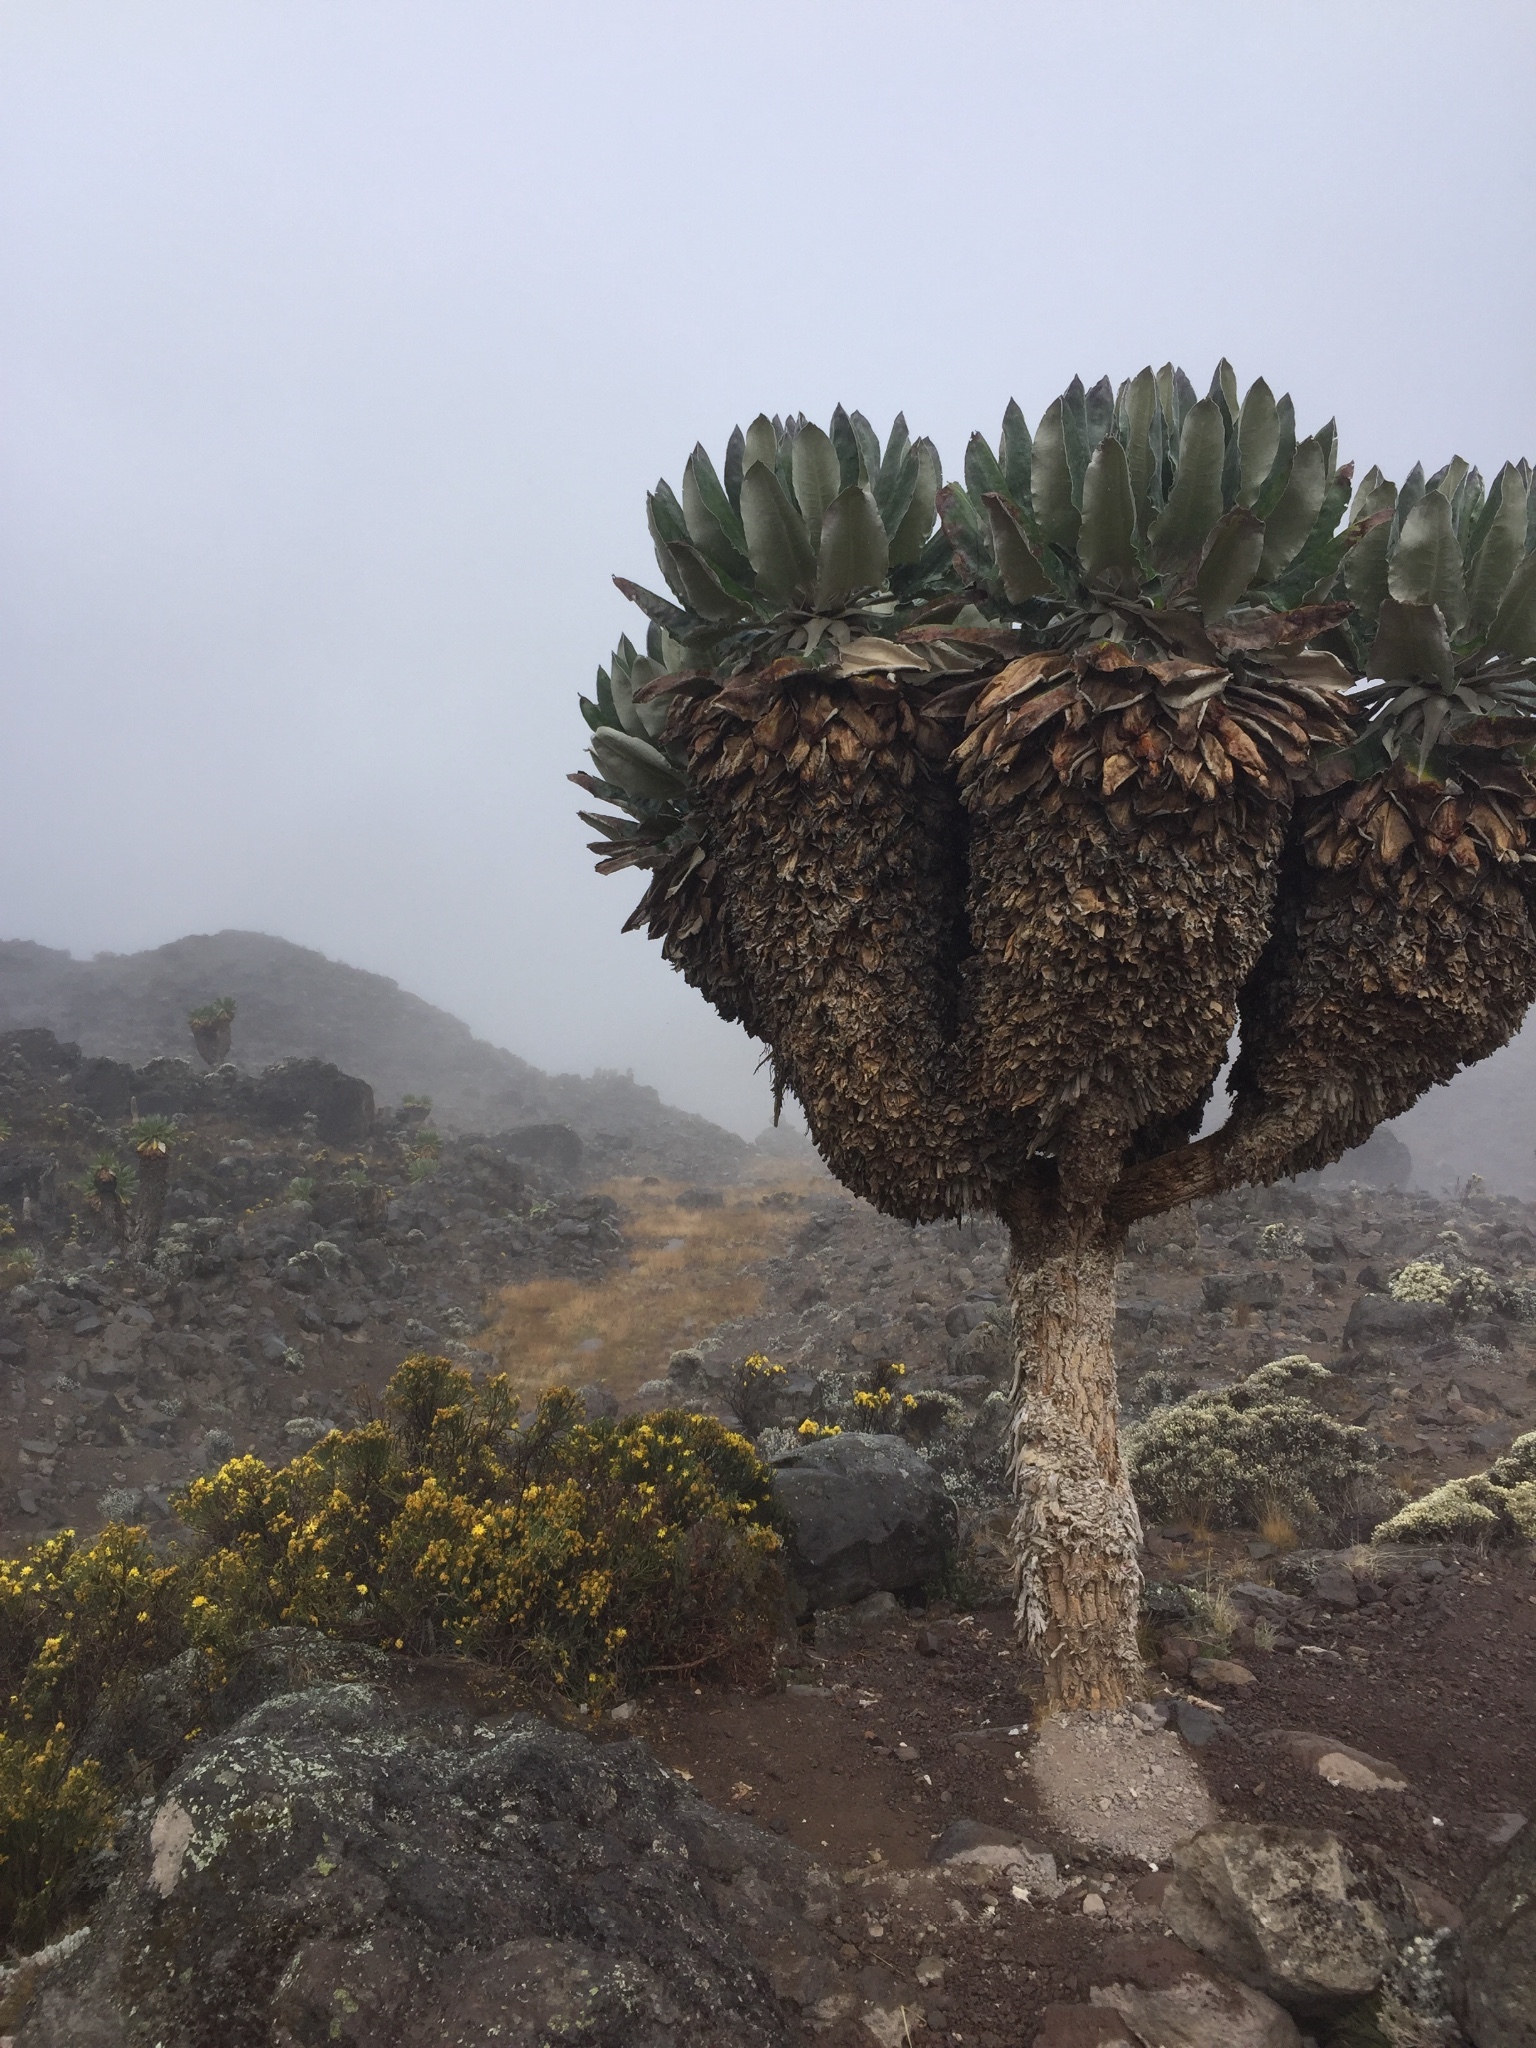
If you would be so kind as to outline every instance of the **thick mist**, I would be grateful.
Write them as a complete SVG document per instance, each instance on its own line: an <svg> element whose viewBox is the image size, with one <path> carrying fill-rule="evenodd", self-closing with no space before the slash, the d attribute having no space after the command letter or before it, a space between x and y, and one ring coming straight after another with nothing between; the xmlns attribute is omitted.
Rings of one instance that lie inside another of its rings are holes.
<svg viewBox="0 0 1536 2048"><path fill-rule="evenodd" d="M1527 164L1533 16L1510 5L954 5L449 4L108 4L15 0L0 13L0 667L5 705L0 932L90 954L228 927L261 928L393 977L546 1069L629 1068L672 1101L753 1133L770 1110L756 1048L716 1019L624 922L640 883L594 877L567 772L583 761L575 699L630 618L609 573L653 579L643 492L759 410L861 405L883 430L899 406L958 469L966 437L1017 396L1031 422L1073 373L1122 375L1173 356L1203 385L1219 355L1293 393L1304 432L1337 413L1343 453L1396 475L1459 451L1485 468L1536 449L1530 345L1536 202Z"/></svg>

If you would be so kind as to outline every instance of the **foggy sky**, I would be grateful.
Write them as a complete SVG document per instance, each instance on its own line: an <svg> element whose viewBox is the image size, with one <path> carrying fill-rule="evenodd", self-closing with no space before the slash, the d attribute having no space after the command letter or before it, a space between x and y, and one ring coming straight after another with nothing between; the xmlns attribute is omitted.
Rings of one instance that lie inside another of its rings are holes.
<svg viewBox="0 0 1536 2048"><path fill-rule="evenodd" d="M1301 433L1338 414L1342 453L1400 479L1412 462L1534 456L1531 114L1536 15L1524 4L1264 4L657 4L153 0L6 0L0 22L0 931L90 954L231 926L261 928L390 975L545 1068L631 1067L670 1099L753 1133L769 1114L755 1049L621 927L642 882L594 877L566 772L584 764L576 698L633 616L607 580L616 570L655 584L643 493L759 411L862 406L883 433L898 406L957 471L972 427L994 436L1010 394L1031 422L1074 373L1120 377L1172 356L1204 387L1218 355L1294 394Z"/></svg>

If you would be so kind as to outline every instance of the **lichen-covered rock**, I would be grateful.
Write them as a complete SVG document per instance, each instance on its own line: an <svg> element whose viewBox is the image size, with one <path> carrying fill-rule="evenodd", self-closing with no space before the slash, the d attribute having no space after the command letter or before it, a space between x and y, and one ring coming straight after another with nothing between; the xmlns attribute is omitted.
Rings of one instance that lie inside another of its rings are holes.
<svg viewBox="0 0 1536 2048"><path fill-rule="evenodd" d="M1325 1831L1235 1822L1208 1827L1174 1851L1174 1878L1164 1898L1164 1915L1176 1935L1223 1968L1300 2016L1336 2013L1377 1990L1414 1923L1413 1909L1397 1881L1380 1870L1365 1871L1355 1864L1338 1838Z"/></svg>
<svg viewBox="0 0 1536 2048"><path fill-rule="evenodd" d="M1536 2048L1536 1826L1527 1823L1514 1838L1513 1844L1474 1897L1463 1928L1461 2001L1464 2024L1477 2048Z"/></svg>
<svg viewBox="0 0 1536 2048"><path fill-rule="evenodd" d="M276 2043L408 2048L529 2048L556 2039L572 2048L772 2048L799 2038L799 2012L834 2018L857 2009L823 1925L834 1907L832 1883L800 1853L741 1819L713 1812L635 1741L602 1746L526 1713L482 1718L472 1699L428 1671L414 1681L325 1683L270 1697L197 1752L142 1809L88 1942L49 1977L17 2036L19 2048L260 2048Z"/></svg>

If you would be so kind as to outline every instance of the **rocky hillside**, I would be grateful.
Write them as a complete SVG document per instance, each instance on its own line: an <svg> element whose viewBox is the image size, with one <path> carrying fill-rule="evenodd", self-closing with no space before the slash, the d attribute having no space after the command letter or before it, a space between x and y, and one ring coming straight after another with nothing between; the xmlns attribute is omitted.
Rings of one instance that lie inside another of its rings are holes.
<svg viewBox="0 0 1536 2048"><path fill-rule="evenodd" d="M0 1373L13 1430L0 1453L0 1545L13 1546L61 1523L88 1530L115 1514L166 1523L170 1490L238 1449L281 1460L366 1410L401 1357L427 1349L484 1369L493 1362L476 1344L488 1295L500 1282L556 1275L595 1279L623 1252L612 1199L587 1190L580 1143L566 1126L538 1125L484 1136L437 1134L420 1108L378 1112L368 1085L319 1060L281 1062L254 1077L161 1060L136 1069L30 1030L0 1036ZM112 1215L87 1193L96 1162L132 1159L125 1119L159 1112L175 1118L164 1225L150 1262L129 1260Z"/></svg>
<svg viewBox="0 0 1536 2048"><path fill-rule="evenodd" d="M187 1013L221 995L236 1001L231 1058L248 1069L295 1057L318 1057L368 1081L380 1103L397 1103L407 1094L431 1096L436 1120L447 1129L488 1131L550 1121L565 1122L618 1169L629 1151L645 1151L649 1170L689 1177L731 1175L752 1152L740 1138L703 1118L664 1105L655 1091L617 1073L552 1076L474 1035L463 1023L392 982L263 933L229 931L188 937L149 951L84 960L26 941L0 942L0 1030L44 1027L88 1052L139 1062L191 1053Z"/></svg>

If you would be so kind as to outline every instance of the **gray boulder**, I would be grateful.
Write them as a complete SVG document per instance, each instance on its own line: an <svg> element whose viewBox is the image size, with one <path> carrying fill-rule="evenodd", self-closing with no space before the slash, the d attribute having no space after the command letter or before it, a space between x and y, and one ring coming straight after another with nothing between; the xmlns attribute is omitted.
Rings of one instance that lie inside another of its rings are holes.
<svg viewBox="0 0 1536 2048"><path fill-rule="evenodd" d="M375 1113L373 1090L366 1081L345 1073L330 1062L312 1058L292 1058L271 1065L246 1086L250 1113L267 1126L280 1130L300 1129L306 1116L314 1116L316 1133L325 1144L344 1145L364 1140L372 1129Z"/></svg>
<svg viewBox="0 0 1536 2048"><path fill-rule="evenodd" d="M380 1660L361 1656L362 1679L318 1683L267 1698L179 1767L121 1842L116 1874L85 1942L49 1973L17 2034L18 2048L240 2048L264 2042L336 2042L343 2048L468 2048L494 2038L504 2048L535 2048L554 2039L583 2048L780 2048L802 2038L801 2020L855 2017L861 2002L824 1927L836 1904L833 1883L800 1852L740 1818L712 1811L635 1741L600 1746L529 1714L489 1715L470 1689L443 1673L379 1677Z"/></svg>
<svg viewBox="0 0 1536 2048"><path fill-rule="evenodd" d="M847 1434L815 1440L773 1458L775 1497L788 1523L787 1567L801 1610L851 1604L876 1591L899 1592L933 1583L944 1571L955 1542L957 1514L938 1472L918 1451L893 1436Z"/></svg>
<svg viewBox="0 0 1536 2048"><path fill-rule="evenodd" d="M1515 1837L1513 1844L1474 1897L1463 1929L1461 2000L1464 2024L1477 2048L1536 2048L1536 1827L1528 1822Z"/></svg>
<svg viewBox="0 0 1536 2048"><path fill-rule="evenodd" d="M1451 1313L1444 1304L1429 1302L1401 1302L1386 1294L1362 1294L1351 1307L1342 1338L1347 1349L1359 1351L1384 1351L1420 1344L1446 1333L1451 1327Z"/></svg>
<svg viewBox="0 0 1536 2048"><path fill-rule="evenodd" d="M1367 1873L1354 1863L1337 1837L1325 1831L1233 1822L1206 1828L1173 1852L1174 1878L1164 1898L1164 1915L1176 1935L1222 1968L1300 2016L1311 2017L1337 2012L1377 1990L1414 1923L1414 1912L1398 1881L1375 1867Z"/></svg>

